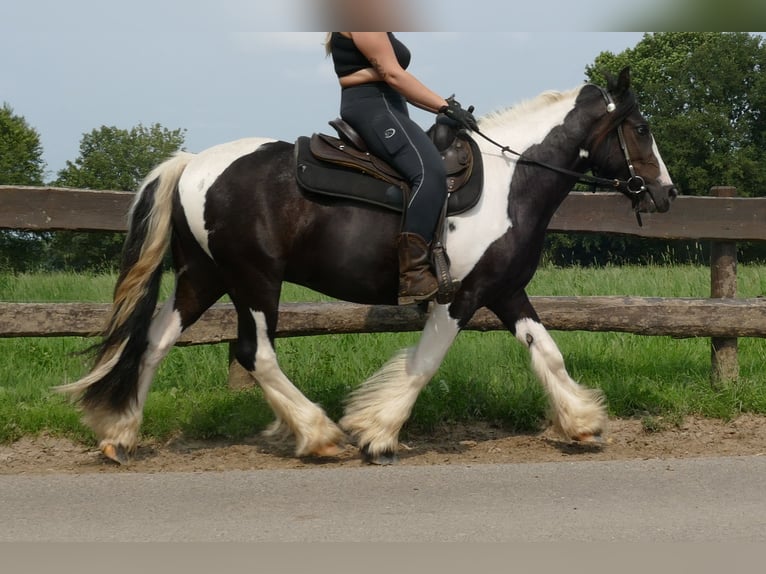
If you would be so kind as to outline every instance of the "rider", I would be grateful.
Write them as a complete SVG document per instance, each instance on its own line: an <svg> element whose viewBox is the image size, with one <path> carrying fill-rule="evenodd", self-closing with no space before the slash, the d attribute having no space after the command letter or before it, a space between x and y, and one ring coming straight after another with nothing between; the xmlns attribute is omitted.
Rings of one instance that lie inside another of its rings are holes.
<svg viewBox="0 0 766 574"><path fill-rule="evenodd" d="M433 92L406 70L410 62L410 50L390 32L333 32L328 35L326 47L332 58L342 88L341 117L359 133L373 154L387 161L405 177L411 186L412 193L406 206L401 232L397 240L399 263L398 304L408 304L432 299L438 291L438 283L431 268L430 244L434 237L438 220L447 197L446 175L440 153L422 129L408 117L407 102L425 110L446 115L468 129L477 130L476 119L453 98L446 99Z"/></svg>

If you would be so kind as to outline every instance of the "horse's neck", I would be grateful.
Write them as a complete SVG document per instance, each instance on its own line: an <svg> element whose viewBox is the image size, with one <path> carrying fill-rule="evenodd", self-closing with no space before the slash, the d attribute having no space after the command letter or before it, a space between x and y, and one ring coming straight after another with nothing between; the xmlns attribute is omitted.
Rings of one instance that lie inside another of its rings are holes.
<svg viewBox="0 0 766 574"><path fill-rule="evenodd" d="M575 101L579 92L578 88L569 92L544 94L535 99L504 111L496 114L490 114L481 125L482 130L494 140L515 150L522 153L529 148L542 143L554 128L563 124L567 116L575 106ZM484 142L483 149L489 153L500 151Z"/></svg>
<svg viewBox="0 0 766 574"><path fill-rule="evenodd" d="M545 95L530 103L490 119L485 132L493 139L517 152L558 167L575 170L583 164L579 161L580 153L591 119L584 116L588 111L576 111L576 102L581 88L566 93ZM536 227L544 227L572 187L572 178L538 166L525 166L526 170L540 170L524 181L531 185L514 184L514 202L510 209L519 208L540 221L526 221ZM521 165L514 154L501 155L500 150L485 141L481 148L493 169L506 175L502 178L509 184L514 181L515 170ZM507 186L500 186L488 192L507 196L509 191Z"/></svg>

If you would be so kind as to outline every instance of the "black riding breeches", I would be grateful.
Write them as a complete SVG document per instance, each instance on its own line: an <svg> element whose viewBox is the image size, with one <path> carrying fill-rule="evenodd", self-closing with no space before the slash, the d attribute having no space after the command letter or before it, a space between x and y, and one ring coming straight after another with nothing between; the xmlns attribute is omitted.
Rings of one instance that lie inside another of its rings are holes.
<svg viewBox="0 0 766 574"><path fill-rule="evenodd" d="M388 162L409 182L412 192L405 213L402 229L406 232L417 233L429 243L433 238L440 214L447 198L446 173L440 153L424 131L409 116L405 98L385 83L373 83L342 89L341 117L359 133L372 153Z"/></svg>

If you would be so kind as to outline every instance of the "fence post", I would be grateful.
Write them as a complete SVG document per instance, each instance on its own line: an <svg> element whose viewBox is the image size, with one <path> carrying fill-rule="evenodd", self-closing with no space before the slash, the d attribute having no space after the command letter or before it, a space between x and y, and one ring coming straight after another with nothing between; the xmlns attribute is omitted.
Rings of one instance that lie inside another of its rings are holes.
<svg viewBox="0 0 766 574"><path fill-rule="evenodd" d="M711 269L711 298L735 298L737 291L737 244L733 241L713 241L711 245L710 263ZM711 338L711 360L712 364L711 379L712 386L719 386L728 382L736 381L739 375L738 354L738 342L736 338ZM737 193L736 187L713 187L710 194L715 197L735 197Z"/></svg>
<svg viewBox="0 0 766 574"><path fill-rule="evenodd" d="M241 390L250 388L255 386L255 382L246 370L240 365L235 356L236 342L232 342L228 344L229 350L229 360L228 387L232 390Z"/></svg>

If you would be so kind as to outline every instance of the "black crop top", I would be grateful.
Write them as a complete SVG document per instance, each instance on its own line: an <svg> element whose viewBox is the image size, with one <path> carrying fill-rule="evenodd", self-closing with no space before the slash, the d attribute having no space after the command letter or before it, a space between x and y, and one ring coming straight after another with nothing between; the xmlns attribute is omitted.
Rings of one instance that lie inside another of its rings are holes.
<svg viewBox="0 0 766 574"><path fill-rule="evenodd" d="M331 39L331 53L336 74L340 77L347 76L360 70L372 67L368 59L358 49L352 39L345 36L337 32L333 32ZM388 34L398 62L405 69L409 66L411 55L409 49L390 32Z"/></svg>

